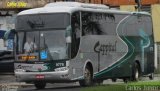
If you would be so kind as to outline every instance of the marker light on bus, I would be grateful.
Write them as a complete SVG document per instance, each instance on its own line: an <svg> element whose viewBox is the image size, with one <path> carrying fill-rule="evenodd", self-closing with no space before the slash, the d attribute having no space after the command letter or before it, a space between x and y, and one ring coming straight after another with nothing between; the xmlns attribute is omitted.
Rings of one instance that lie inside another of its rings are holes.
<svg viewBox="0 0 160 91"><path fill-rule="evenodd" d="M37 56L19 56L19 59L24 60L32 60L37 58Z"/></svg>

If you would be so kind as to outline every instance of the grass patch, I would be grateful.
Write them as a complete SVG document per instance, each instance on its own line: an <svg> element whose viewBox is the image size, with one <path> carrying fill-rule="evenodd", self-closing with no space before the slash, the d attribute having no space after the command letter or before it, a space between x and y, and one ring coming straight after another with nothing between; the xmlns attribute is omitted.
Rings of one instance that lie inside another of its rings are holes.
<svg viewBox="0 0 160 91"><path fill-rule="evenodd" d="M160 87L160 81L147 81L149 82L145 81L140 81L142 82L131 82L127 84L130 85L159 85Z"/></svg>
<svg viewBox="0 0 160 91"><path fill-rule="evenodd" d="M99 86L91 87L87 87L80 91L124 91L125 87L120 85L102 85L104 86Z"/></svg>
<svg viewBox="0 0 160 91"><path fill-rule="evenodd" d="M160 91L160 81L152 81L148 82L132 82L125 84L120 83L122 84L111 84L98 86L90 87L83 88L81 91Z"/></svg>

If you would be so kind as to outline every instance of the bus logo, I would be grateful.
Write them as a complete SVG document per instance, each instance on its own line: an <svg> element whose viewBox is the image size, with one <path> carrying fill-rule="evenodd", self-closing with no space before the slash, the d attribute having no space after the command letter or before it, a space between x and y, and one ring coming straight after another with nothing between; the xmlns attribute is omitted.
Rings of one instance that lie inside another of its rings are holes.
<svg viewBox="0 0 160 91"><path fill-rule="evenodd" d="M64 65L64 63L56 63L56 67L63 67Z"/></svg>

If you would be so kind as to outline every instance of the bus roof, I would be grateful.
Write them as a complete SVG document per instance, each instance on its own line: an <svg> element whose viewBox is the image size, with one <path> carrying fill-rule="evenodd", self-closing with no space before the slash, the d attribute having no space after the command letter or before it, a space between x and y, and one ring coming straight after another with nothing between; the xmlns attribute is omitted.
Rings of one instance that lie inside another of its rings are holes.
<svg viewBox="0 0 160 91"><path fill-rule="evenodd" d="M135 12L121 11L117 9L113 9L108 7L108 6L100 4L91 4L76 2L56 2L54 3L50 3L44 6L45 7L31 9L27 10L25 10L19 13L18 15L34 14L38 14L51 13L71 13L75 11L84 11L99 12L114 13L125 14L129 14L138 13L143 14L150 15L149 13L145 12Z"/></svg>

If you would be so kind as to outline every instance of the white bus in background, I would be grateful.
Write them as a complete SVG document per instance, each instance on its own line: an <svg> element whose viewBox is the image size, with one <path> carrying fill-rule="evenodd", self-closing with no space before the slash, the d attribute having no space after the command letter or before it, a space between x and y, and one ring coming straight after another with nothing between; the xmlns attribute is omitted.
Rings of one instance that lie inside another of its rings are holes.
<svg viewBox="0 0 160 91"><path fill-rule="evenodd" d="M154 71L154 42L152 28L152 20L149 13L143 12L126 12L117 10L113 10L108 7L104 5L94 4L87 4L75 2L57 2L48 4L44 7L26 10L21 12L17 15L16 24L16 29L15 27L16 34L14 44L15 42L15 73L17 81L30 82L35 84L36 88L41 89L45 87L46 83L50 83L69 82L79 81L81 86L88 86L94 83L99 83L106 79L112 79L114 82L117 79L122 79L125 81L130 80L134 81L139 79L140 76L149 76L152 80ZM29 39L30 43L26 44ZM29 48L27 52L27 44Z"/></svg>

